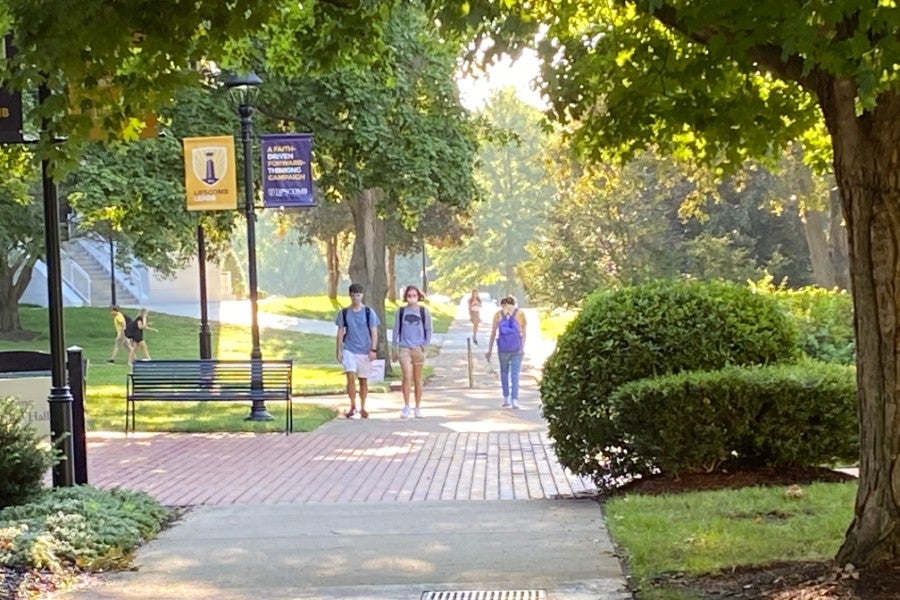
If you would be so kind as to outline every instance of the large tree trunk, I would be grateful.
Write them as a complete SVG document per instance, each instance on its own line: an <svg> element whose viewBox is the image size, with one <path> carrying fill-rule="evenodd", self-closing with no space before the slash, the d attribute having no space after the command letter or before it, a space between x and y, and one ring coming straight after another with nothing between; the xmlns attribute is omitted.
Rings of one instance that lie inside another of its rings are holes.
<svg viewBox="0 0 900 600"><path fill-rule="evenodd" d="M828 217L824 212L809 210L801 212L800 216L809 253L815 281L818 286L831 290L835 285L835 275L830 254L829 242L826 236L829 229Z"/></svg>
<svg viewBox="0 0 900 600"><path fill-rule="evenodd" d="M829 243L831 256L831 260L835 278L835 285L841 289L849 291L851 287L849 253L847 228L845 226L842 210L840 190L836 186L831 188L830 197L830 211L831 215L830 224Z"/></svg>
<svg viewBox="0 0 900 600"><path fill-rule="evenodd" d="M840 191L848 235L855 330L857 343L857 374L860 427L860 475L853 519L837 557L839 565L872 566L900 559L900 379L897 374L900 363L900 234L900 93L883 93L874 112L856 116L855 87L850 81L822 79L818 95L833 142L836 180Z"/></svg>
<svg viewBox="0 0 900 600"><path fill-rule="evenodd" d="M38 260L37 256L24 257L24 260L10 264L4 260L0 262L0 337L4 334L10 334L22 331L18 309L19 302L32 278L34 266Z"/></svg>
<svg viewBox="0 0 900 600"><path fill-rule="evenodd" d="M336 235L329 238L326 242L327 287L327 294L330 300L337 303L338 293L338 287L340 279L340 266L338 250L338 237Z"/></svg>
<svg viewBox="0 0 900 600"><path fill-rule="evenodd" d="M349 270L351 281L363 285L365 292L364 300L366 304L375 310L381 322L379 328L378 357L388 357L385 322L385 299L387 291L387 282L385 264L385 223L377 216L376 208L383 198L383 190L376 188L364 190L349 202L354 221L355 236Z"/></svg>
<svg viewBox="0 0 900 600"><path fill-rule="evenodd" d="M391 302L397 302L397 297L396 271L395 266L396 254L394 250L389 248L387 251L387 300Z"/></svg>

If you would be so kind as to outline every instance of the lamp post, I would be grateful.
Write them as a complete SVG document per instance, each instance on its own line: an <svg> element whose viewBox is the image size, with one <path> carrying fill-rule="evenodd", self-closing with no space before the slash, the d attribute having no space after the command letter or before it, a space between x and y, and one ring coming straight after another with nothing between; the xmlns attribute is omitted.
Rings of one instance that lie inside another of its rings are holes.
<svg viewBox="0 0 900 600"><path fill-rule="evenodd" d="M115 257L114 242L111 234L108 242L110 262L110 283L111 305L117 305L116 289L115 282L116 271L115 266Z"/></svg>
<svg viewBox="0 0 900 600"><path fill-rule="evenodd" d="M200 312L201 316L199 338L199 351L201 359L207 360L212 358L211 345L211 334L208 321L208 313L207 290L205 236L202 222L197 227L198 254L199 272Z"/></svg>
<svg viewBox="0 0 900 600"><path fill-rule="evenodd" d="M240 117L244 162L245 213L247 222L247 242L249 290L251 305L251 328L252 346L250 359L252 363L251 376L251 389L263 391L262 358L258 320L258 302L255 227L256 216L253 195L253 169L251 159L251 140L253 104L257 89L263 82L253 71L245 74L231 75L223 83L231 92ZM246 420L265 421L272 420L273 416L267 410L262 394L253 396L251 410Z"/></svg>
<svg viewBox="0 0 900 600"><path fill-rule="evenodd" d="M59 204L56 184L51 178L51 163L45 158L41 163L48 298L51 365L51 386L48 398L51 433L51 443L63 458L52 468L52 487L72 487L75 483L74 461L75 455L73 436L73 396L66 380L66 355L65 351L59 225ZM43 104L50 98L50 91L43 84L39 90L39 103ZM41 129L46 130L46 118Z"/></svg>

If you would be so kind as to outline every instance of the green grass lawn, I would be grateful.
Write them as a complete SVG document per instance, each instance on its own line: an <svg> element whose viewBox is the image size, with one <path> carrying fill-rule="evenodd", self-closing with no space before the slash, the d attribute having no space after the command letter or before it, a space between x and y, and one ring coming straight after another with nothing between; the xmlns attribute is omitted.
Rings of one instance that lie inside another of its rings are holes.
<svg viewBox="0 0 900 600"><path fill-rule="evenodd" d="M350 304L349 298L339 298L338 303L334 303L325 295L317 296L285 297L268 298L259 301L259 311L285 315L293 317L313 319L334 322L338 310ZM436 333L446 333L456 313L457 308L456 304L434 303L429 302L425 305L432 313L433 326ZM385 307L387 320L386 328L393 327L394 317L400 304L387 302Z"/></svg>
<svg viewBox="0 0 900 600"><path fill-rule="evenodd" d="M846 529L852 518L857 482L842 483L820 483L802 487L802 497L794 497L786 493L786 487L763 487L657 496L631 495L612 499L603 506L611 535L624 552L630 569L641 589L641 598L647 600L678 600L696 597L674 589L652 585L653 577L664 573L679 572L694 574L708 573L738 565L757 565L787 561L819 561L833 558L843 540Z"/></svg>
<svg viewBox="0 0 900 600"><path fill-rule="evenodd" d="M541 333L544 338L550 340L557 340L569 324L577 315L577 311L562 311L556 310L548 313L541 312L540 325Z"/></svg>
<svg viewBox="0 0 900 600"><path fill-rule="evenodd" d="M124 425L125 382L129 368L126 364L127 355L120 351L115 366L104 363L112 349L115 332L108 310L103 308L65 308L66 346L80 346L88 360L86 409L89 413L88 428L92 430L121 430ZM269 422L244 422L243 418L249 411L245 404L164 402L160 403L142 403L138 408L137 430L153 431L278 431L284 428L284 406L279 403L268 406L276 420ZM265 358L290 358L294 360L293 384L295 395L342 393L345 378L334 358L334 341L332 337L278 330L262 329L261 334L261 350ZM198 319L151 313L149 319L158 332L146 332L145 337L152 357L158 359L198 358ZM211 323L213 357L225 359L248 359L251 344L249 328ZM47 309L22 307L19 312L23 327L38 334L28 342L0 340L0 350L30 350L49 351ZM334 416L329 408L295 404L294 414L295 430L311 430Z"/></svg>

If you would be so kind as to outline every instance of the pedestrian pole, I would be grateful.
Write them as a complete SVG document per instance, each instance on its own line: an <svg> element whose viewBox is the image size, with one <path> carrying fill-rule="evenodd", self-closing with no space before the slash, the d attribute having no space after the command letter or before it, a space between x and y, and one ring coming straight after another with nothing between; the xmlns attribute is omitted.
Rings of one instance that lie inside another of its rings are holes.
<svg viewBox="0 0 900 600"><path fill-rule="evenodd" d="M467 352L468 374L469 388L474 388L473 360L472 337L467 337Z"/></svg>

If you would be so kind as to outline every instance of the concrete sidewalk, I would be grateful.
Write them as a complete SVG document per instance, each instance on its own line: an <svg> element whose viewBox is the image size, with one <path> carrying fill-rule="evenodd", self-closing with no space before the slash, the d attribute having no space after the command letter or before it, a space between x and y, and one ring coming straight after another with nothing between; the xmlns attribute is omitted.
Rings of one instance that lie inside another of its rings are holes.
<svg viewBox="0 0 900 600"><path fill-rule="evenodd" d="M499 380L483 357L473 357L473 387L469 387L467 324L457 320L443 338L442 354L429 360L436 373L425 390L422 419L399 419L400 394L372 394L367 405L370 419L336 419L314 432L303 434L142 434L129 439L119 434L91 434L88 468L93 485L147 490L165 504L191 506L184 518L138 552L136 572L110 574L87 588L62 597L82 599L186 599L190 600L321 599L419 600L427 592L445 600L508 598L498 592L523 589L520 598L559 600L621 600L631 598L590 482L570 474L557 463L543 422L533 373L546 349L531 331L528 352L532 370L523 376L522 410L499 409ZM346 407L346 398L330 397L303 400ZM469 596L457 592L473 590L494 591L495 595Z"/></svg>

